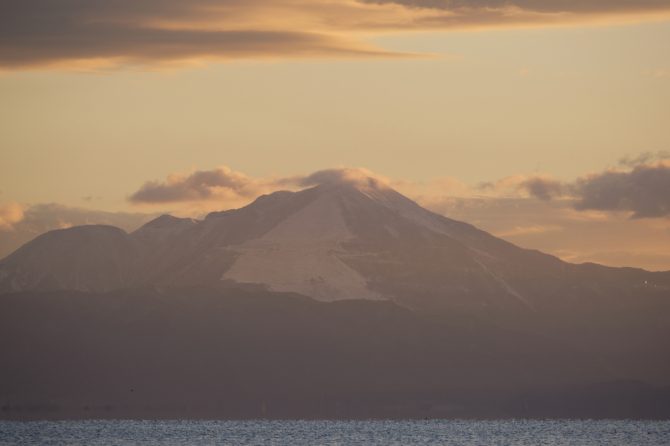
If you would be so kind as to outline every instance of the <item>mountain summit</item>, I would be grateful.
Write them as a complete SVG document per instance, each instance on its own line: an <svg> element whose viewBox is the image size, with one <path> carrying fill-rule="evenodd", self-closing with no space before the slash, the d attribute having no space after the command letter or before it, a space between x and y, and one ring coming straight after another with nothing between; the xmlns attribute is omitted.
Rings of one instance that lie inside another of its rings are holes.
<svg viewBox="0 0 670 446"><path fill-rule="evenodd" d="M0 372L0 401L3 416L16 419L73 418L203 419L254 418L505 418L551 417L614 418L667 417L670 412L670 366L669 355L670 274L586 264L574 265L537 251L522 249L469 225L428 211L379 180L352 172L330 172L312 176L298 192L281 191L262 196L244 208L212 213L200 221L163 215L130 234L111 226L82 226L45 233L0 262L0 348L4 362Z"/></svg>
<svg viewBox="0 0 670 446"><path fill-rule="evenodd" d="M465 223L430 212L388 186L382 180L353 171L323 171L306 183L317 184L297 192L281 191L262 196L244 208L212 213L201 221L163 215L130 234L107 226L83 226L49 232L27 244L0 262L0 291L53 290L105 291L139 286L176 287L225 282L263 285L270 291L295 292L323 301L350 299L391 300L409 307L441 306L469 308L521 308L534 311L548 304L593 298L629 295L643 291L670 292L670 274L631 269L608 268L592 264L574 265L537 251L522 249Z"/></svg>

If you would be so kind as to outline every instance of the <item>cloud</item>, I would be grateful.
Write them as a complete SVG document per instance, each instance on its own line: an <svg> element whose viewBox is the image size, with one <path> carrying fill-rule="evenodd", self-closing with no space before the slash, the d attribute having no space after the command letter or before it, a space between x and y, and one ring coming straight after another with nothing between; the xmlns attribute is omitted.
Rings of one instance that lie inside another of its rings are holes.
<svg viewBox="0 0 670 446"><path fill-rule="evenodd" d="M609 170L581 177L571 182L565 182L540 174L508 176L493 182L485 182L473 187L453 178L446 177L424 182L389 179L363 168L337 168L320 170L309 174L283 177L254 178L225 166L210 170L200 170L187 174L170 174L165 181L148 181L129 197L129 201L136 204L155 204L159 205L182 203L196 205L189 210L218 210L246 204L259 195L281 189L293 190L323 184L354 184L360 186L390 186L424 203L444 202L458 198L501 198L522 199L532 198L547 202L556 199L571 204L573 209L583 214L582 218L590 220L603 218L603 212L628 212L635 218L654 218L670 216L670 161L660 161L650 164L638 164L665 156L666 152L646 153L623 159L621 164L635 165L631 170ZM210 203L205 206L196 206L203 203Z"/></svg>
<svg viewBox="0 0 670 446"><path fill-rule="evenodd" d="M170 65L190 62L248 58L327 57L392 57L409 55L389 52L362 41L362 36L386 31L476 29L486 27L533 26L600 20L615 17L625 20L640 20L640 15L665 16L670 10L668 0L559 0L286 0L59 0L8 0L0 3L0 66L8 70L41 67L115 67L131 65Z"/></svg>
<svg viewBox="0 0 670 446"><path fill-rule="evenodd" d="M159 205L174 203L199 204L211 202L209 206L193 208L219 210L247 203L261 194L273 192L279 189L288 189L292 190L325 184L348 184L380 186L389 183L385 178L363 168L337 168L321 170L310 174L280 177L254 178L225 166L209 170L199 170L188 174L178 173L169 174L165 181L149 181L128 197L129 202L136 204L155 204Z"/></svg>
<svg viewBox="0 0 670 446"><path fill-rule="evenodd" d="M24 211L22 206L17 203L11 202L4 204L0 204L0 231L10 231L14 229L14 225L24 219Z"/></svg>
<svg viewBox="0 0 670 446"><path fill-rule="evenodd" d="M554 179L547 175L541 175L537 174L529 175L518 174L503 178L499 180L491 182L482 182L477 186L477 190L482 193L489 196L500 196L511 197L524 196L530 196L545 201L565 195L567 187L563 182Z"/></svg>
<svg viewBox="0 0 670 446"><path fill-rule="evenodd" d="M289 0L202 0L190 1L168 0L110 0L106 1L82 0L10 0L0 4L0 66L7 69L70 64L77 66L105 67L183 63L195 60L216 60L275 57L388 57L392 54L338 33L324 32L318 27L301 28L299 21L291 25L290 18L301 11Z"/></svg>
<svg viewBox="0 0 670 446"><path fill-rule="evenodd" d="M563 194L565 188L562 182L555 180L538 176L526 179L520 185L520 187L528 192L532 196L544 201L548 201Z"/></svg>
<svg viewBox="0 0 670 446"><path fill-rule="evenodd" d="M376 184L389 185L433 211L454 219L468 222L523 247L542 250L572 261L595 261L615 266L633 265L656 270L670 269L667 253L670 252L670 218L628 218L628 214L636 212L642 205L574 206L593 196L604 197L618 190L620 194L628 193L633 183L643 191L659 193L641 197L649 201L669 190L665 183L646 179L654 175L667 178L670 163L658 162L622 171L609 170L583 177L573 182L560 183L561 196L555 196L551 185L557 181L542 175L513 175L491 183L485 188L470 186L454 178L444 177L422 182L402 179L388 179L368 170L348 168L326 169L303 175L253 177L226 167L169 175L165 180L146 183L134 193L142 199L137 203L163 207L162 211L171 211L177 215L197 217L208 211L228 209L246 204L262 194L282 189L294 190L326 184ZM55 204L42 204L33 206L21 206L23 218L13 217L12 230L0 231L0 258L44 231L67 226L85 224L111 224L130 231L154 217L156 213L113 213L68 207ZM651 214L661 216L662 205L656 203ZM541 199L546 193L555 199ZM617 240L616 249L612 249L612 240ZM595 185L603 192L594 192ZM0 215L19 215L6 212ZM629 199L625 203L638 203Z"/></svg>
<svg viewBox="0 0 670 446"><path fill-rule="evenodd" d="M630 214L633 219L666 217L670 216L670 153L666 151L644 152L638 155L623 157L618 164L629 169L611 169L581 177L571 182L563 182L544 175L514 175L492 182L481 183L476 189L489 197L520 197L519 192L525 192L528 196L544 201L560 198L571 203L576 211L622 212Z"/></svg>
<svg viewBox="0 0 670 446"><path fill-rule="evenodd" d="M521 197L472 196L468 197L442 197L436 192L433 197L419 199L419 203L433 211L454 219L467 222L525 248L535 249L552 254L571 262L595 262L613 266L635 266L653 270L670 270L670 219L629 219L626 214L608 212L575 210L571 200L561 199L546 201Z"/></svg>
<svg viewBox="0 0 670 446"><path fill-rule="evenodd" d="M616 0L612 1L602 0L543 0L361 0L369 4L386 5L399 5L414 13L411 18L402 24L406 28L443 29L447 30L472 29L483 29L507 27L526 27L551 26L568 24L611 23L636 21L667 16L670 6L666 0Z"/></svg>
<svg viewBox="0 0 670 446"><path fill-rule="evenodd" d="M546 0L365 0L370 3L394 3L419 8L429 8L450 10L493 9L505 8L536 12L567 13L603 13L619 11L632 12L650 11L668 9L668 4L666 0Z"/></svg>
<svg viewBox="0 0 670 446"><path fill-rule="evenodd" d="M592 210L632 212L632 218L649 218L670 216L670 163L665 162L649 165L638 165L630 171L619 171L611 170L578 179L575 185L575 194L577 198L575 208L579 210Z"/></svg>
<svg viewBox="0 0 670 446"><path fill-rule="evenodd" d="M282 189L294 190L326 184L387 185L410 197L426 208L454 219L468 222L521 246L554 254L567 260L580 262L593 261L614 266L634 265L654 270L669 270L670 266L664 253L670 252L670 220L662 217L670 216L670 161L648 162L664 156L662 151L651 155L645 153L627 158L627 163L635 167L622 170L606 170L569 181L560 181L545 174L513 175L494 181L472 186L449 176L426 181L386 178L364 168L345 168L325 169L302 175L271 177L252 177L225 167L186 174L172 174L163 182L148 182L130 197L134 202L176 206L179 215L198 216L203 212L226 209L245 205L259 195ZM612 239L617 240L617 249L613 250L611 244Z"/></svg>
<svg viewBox="0 0 670 446"><path fill-rule="evenodd" d="M376 174L369 170L362 168L335 168L331 169L321 170L295 180L298 186L313 186L327 184L351 184L359 186L371 186L375 187L388 185L388 180Z"/></svg>
<svg viewBox="0 0 670 446"><path fill-rule="evenodd" d="M658 151L654 152L649 151L643 152L637 155L628 155L623 157L619 160L619 164L626 167L633 168L640 165L647 164L654 162L670 159L670 151Z"/></svg>
<svg viewBox="0 0 670 446"><path fill-rule="evenodd" d="M201 170L188 174L170 174L165 181L149 181L129 197L129 201L134 203L155 204L216 200L221 201L232 198L247 198L254 197L260 193L262 188L260 183L244 174L235 171L225 166L210 170Z"/></svg>

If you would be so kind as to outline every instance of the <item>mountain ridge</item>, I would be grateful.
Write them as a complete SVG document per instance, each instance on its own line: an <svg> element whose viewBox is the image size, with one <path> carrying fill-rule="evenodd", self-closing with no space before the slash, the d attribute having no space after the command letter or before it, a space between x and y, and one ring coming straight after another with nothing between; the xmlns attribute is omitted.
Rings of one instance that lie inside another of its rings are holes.
<svg viewBox="0 0 670 446"><path fill-rule="evenodd" d="M632 268L612 268L594 264L573 265L537 251L520 248L469 225L431 212L392 190L368 182L352 185L329 182L294 192L285 191L260 197L244 208L213 213L199 221L163 215L130 234L109 226L88 226L47 233L0 262L0 346L5 362L0 370L0 419L67 418L353 418L388 417L495 418L526 417L666 418L670 417L670 356L669 351L670 273L654 273Z"/></svg>
<svg viewBox="0 0 670 446"><path fill-rule="evenodd" d="M522 306L535 311L554 298L571 299L612 293L616 295L629 294L634 289L670 290L670 272L653 273L642 270L571 264L539 251L521 248L468 224L431 212L374 178L357 177L352 179L332 178L299 191L279 191L259 197L248 205L238 209L209 213L202 221L163 215L130 233L104 226L78 227L46 233L0 261L0 292L65 289L101 292L136 286L181 286L225 280L266 286L269 291L296 292L323 301L355 298L392 300L406 306ZM111 232L121 251L107 244Z"/></svg>

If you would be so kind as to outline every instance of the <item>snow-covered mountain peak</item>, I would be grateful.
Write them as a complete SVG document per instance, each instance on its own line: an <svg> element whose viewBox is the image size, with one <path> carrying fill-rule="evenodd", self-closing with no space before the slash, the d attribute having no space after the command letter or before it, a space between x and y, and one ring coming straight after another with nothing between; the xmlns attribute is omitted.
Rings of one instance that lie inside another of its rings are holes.
<svg viewBox="0 0 670 446"><path fill-rule="evenodd" d="M411 307L431 305L476 308L491 306L537 308L539 299L568 299L594 293L591 283L618 283L617 287L653 283L657 280L643 272L631 281L624 274L601 267L595 270L564 263L552 256L522 249L467 224L433 213L391 188L387 182L359 169L335 169L318 172L305 179L302 190L277 192L262 196L245 207L210 214L202 221L161 216L129 235L113 227L83 227L51 232L32 241L0 263L0 292L37 289L69 289L102 291L135 286L191 286L226 280L265 285L269 290L297 292L324 301L356 298L393 300Z"/></svg>

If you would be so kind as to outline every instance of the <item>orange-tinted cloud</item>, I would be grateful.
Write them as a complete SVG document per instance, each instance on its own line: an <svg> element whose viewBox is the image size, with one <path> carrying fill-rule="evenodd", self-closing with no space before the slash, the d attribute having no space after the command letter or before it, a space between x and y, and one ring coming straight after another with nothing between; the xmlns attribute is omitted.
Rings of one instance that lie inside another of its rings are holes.
<svg viewBox="0 0 670 446"><path fill-rule="evenodd" d="M363 42L365 36L380 31L469 29L517 26L537 26L609 20L637 20L664 17L670 12L670 3L665 0L467 0L200 0L190 1L168 0L8 0L0 4L0 66L6 69L48 66L107 66L172 64L198 60L216 60L277 57L387 57L396 55Z"/></svg>
<svg viewBox="0 0 670 446"><path fill-rule="evenodd" d="M517 198L534 198L545 202L559 198L568 203L577 211L627 212L634 218L653 218L670 216L670 161L659 161L651 164L637 164L634 168L626 170L607 170L581 177L572 182L563 182L544 175L516 175L471 187L453 178L444 178L422 183L396 179L388 179L366 169L358 168L337 168L321 170L310 174L285 177L254 178L224 166L211 170L201 170L189 173L176 173L168 175L165 181L148 181L129 197L129 201L136 204L161 205L175 203L195 204L208 202L215 206L231 207L245 204L259 195L281 189L295 189L328 183L380 184L389 185L425 203L452 199L456 197ZM661 156L644 154L628 159L625 163L644 162Z"/></svg>
<svg viewBox="0 0 670 446"><path fill-rule="evenodd" d="M129 200L134 203L154 204L203 201L214 200L222 200L232 197L254 197L262 191L261 183L243 174L224 166L211 170L201 170L188 174L170 174L165 181L150 181L146 183L137 191L130 196Z"/></svg>
<svg viewBox="0 0 670 446"><path fill-rule="evenodd" d="M326 33L317 27L304 27L289 23L301 9L291 5L295 2L280 0L202 0L190 1L168 0L110 0L106 1L66 0L11 0L0 4L0 68L27 68L39 66L68 66L81 67L170 64L201 60L279 57L384 57L392 54L336 33Z"/></svg>
<svg viewBox="0 0 670 446"><path fill-rule="evenodd" d="M4 204L0 204L0 231L7 231L12 230L15 224L21 221L24 217L24 211L22 206L17 203L11 202Z"/></svg>
<svg viewBox="0 0 670 446"><path fill-rule="evenodd" d="M189 173L175 173L168 175L164 181L148 181L127 198L131 203L139 205L190 205L190 210L220 210L243 205L262 194L273 192L280 189L289 189L293 190L323 184L344 183L361 185L374 183L375 185L388 183L386 179L368 170L360 168L340 168L326 169L303 175L263 178L254 178L225 166L221 166L211 170L199 170Z"/></svg>

